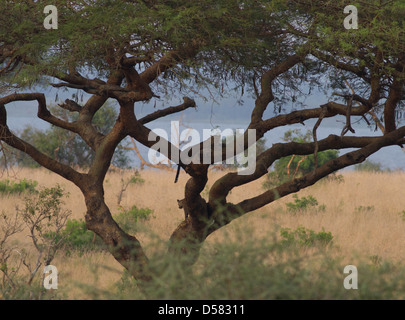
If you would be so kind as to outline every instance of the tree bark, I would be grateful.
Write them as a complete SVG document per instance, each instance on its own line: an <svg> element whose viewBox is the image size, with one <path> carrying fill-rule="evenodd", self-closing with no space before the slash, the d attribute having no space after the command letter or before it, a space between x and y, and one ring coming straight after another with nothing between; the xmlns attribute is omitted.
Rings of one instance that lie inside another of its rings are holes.
<svg viewBox="0 0 405 320"><path fill-rule="evenodd" d="M143 250L139 240L135 237L128 234L122 230L114 220L109 209L105 203L103 190L97 184L86 188L83 192L87 209L85 218L87 228L99 235L107 246L109 251L120 264L125 267L134 278L142 282L151 280L151 276L148 269L148 259Z"/></svg>

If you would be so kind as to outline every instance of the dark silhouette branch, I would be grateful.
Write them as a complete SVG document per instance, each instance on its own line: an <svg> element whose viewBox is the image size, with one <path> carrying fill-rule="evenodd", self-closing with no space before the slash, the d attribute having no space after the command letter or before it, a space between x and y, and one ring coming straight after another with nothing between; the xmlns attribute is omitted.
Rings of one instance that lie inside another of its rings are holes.
<svg viewBox="0 0 405 320"><path fill-rule="evenodd" d="M196 108L196 106L195 101L187 97L183 97L184 103L180 105L172 107L169 107L152 113L138 120L141 124L145 124L169 115L180 112L189 108Z"/></svg>
<svg viewBox="0 0 405 320"><path fill-rule="evenodd" d="M209 204L214 207L219 203L223 205L226 203L226 197L233 188L252 182L262 177L268 173L268 168L278 159L295 154L296 155L311 155L318 143L318 151L323 151L331 149L335 149L338 150L348 148L362 148L372 143L379 141L384 137L342 137L334 135L331 135L317 142L305 143L292 142L286 143L279 143L275 144L257 157L256 168L254 172L250 175L240 175L236 172L228 173L216 181L211 188L209 196ZM399 142L393 144L398 144L401 140L397 141Z"/></svg>
<svg viewBox="0 0 405 320"><path fill-rule="evenodd" d="M405 136L405 127L401 127L401 128L375 140L358 150L350 152L326 163L314 171L314 173L310 173L300 178L295 179L253 198L242 201L236 205L244 213L255 210L264 206L283 196L296 192L313 184L329 174L344 168L364 161L369 156L384 147L392 145L397 145L401 139Z"/></svg>
<svg viewBox="0 0 405 320"><path fill-rule="evenodd" d="M198 44L193 43L185 47L170 52L165 55L159 60L153 64L140 74L140 78L146 83L149 84L156 80L160 75L180 62L186 60L195 56L198 52Z"/></svg>
<svg viewBox="0 0 405 320"><path fill-rule="evenodd" d="M251 123L257 123L261 121L264 112L269 104L274 98L272 87L273 82L279 75L284 73L299 63L302 62L305 57L305 52L300 54L295 54L289 57L279 64L275 66L262 75L261 80L261 92L255 102L255 106L252 113L251 118Z"/></svg>
<svg viewBox="0 0 405 320"><path fill-rule="evenodd" d="M23 96L14 96L14 100L9 97L5 97L8 99L0 99L0 139L12 147L24 152L30 156L38 163L42 166L56 173L80 187L84 186L83 185L83 175L76 171L72 168L57 161L51 158L39 151L34 147L30 144L22 140L13 134L9 129L7 125L7 115L5 107L3 102L5 101L7 103L22 99L28 99L28 94Z"/></svg>
<svg viewBox="0 0 405 320"><path fill-rule="evenodd" d="M402 98L402 93L404 90L404 85L399 80L395 79L389 91L388 97L385 103L384 113L385 127L385 133L393 132L396 128L395 111L398 105Z"/></svg>

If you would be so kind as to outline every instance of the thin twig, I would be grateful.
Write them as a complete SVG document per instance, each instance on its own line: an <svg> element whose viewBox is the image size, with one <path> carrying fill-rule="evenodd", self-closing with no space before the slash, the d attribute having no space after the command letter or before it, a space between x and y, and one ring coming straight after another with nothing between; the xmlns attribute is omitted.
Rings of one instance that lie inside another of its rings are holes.
<svg viewBox="0 0 405 320"><path fill-rule="evenodd" d="M346 124L342 130L341 135L342 138L348 131L355 133L355 130L352 128L351 123L351 113L353 101L353 95L352 95L348 97L347 102L347 107L346 120Z"/></svg>
<svg viewBox="0 0 405 320"><path fill-rule="evenodd" d="M326 107L322 107L322 110L318 119L313 129L313 137L315 145L314 154L314 174L317 167L317 156L319 148L319 146L317 138L317 130L321 123L327 112L327 108Z"/></svg>

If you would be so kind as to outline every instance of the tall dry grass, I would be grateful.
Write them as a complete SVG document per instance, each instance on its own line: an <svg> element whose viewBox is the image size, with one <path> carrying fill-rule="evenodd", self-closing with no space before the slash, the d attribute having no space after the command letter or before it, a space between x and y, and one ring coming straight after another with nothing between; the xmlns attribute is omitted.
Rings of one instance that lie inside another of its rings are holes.
<svg viewBox="0 0 405 320"><path fill-rule="evenodd" d="M236 238L240 237L240 233L249 233L249 238L264 238L278 232L279 228L288 228L295 229L300 225L318 232L324 230L333 233L335 246L334 254L342 256L347 263L354 264L358 256L366 257L377 256L384 260L401 261L405 260L405 222L399 213L405 209L405 200L403 188L405 184L405 172L381 173L343 172L344 182L330 181L322 181L298 193L299 197L311 195L327 207L325 211L311 211L292 213L286 211L286 203L292 201L292 194L254 212L249 213L207 238L207 243L226 241L229 237ZM121 206L127 209L133 205L151 208L154 212L154 217L143 223L144 230L148 230L165 240L169 238L171 233L182 220L185 214L177 207L177 199L182 199L187 176L182 171L178 183L174 183L174 173L161 171L147 171L141 171L141 177L146 181L142 184L130 185L122 197ZM87 253L82 255L73 254L69 256L61 255L57 256L53 264L57 266L60 273L60 288L66 292L68 298L85 298L85 290L78 288L77 284L95 286L101 290L107 290L120 280L122 268L108 253ZM66 201L66 207L72 211L72 219L83 219L86 210L83 197L77 187L58 176L43 169L18 169L7 177L13 179L30 179L38 181L39 186L49 187L59 184L70 194ZM133 172L110 172L105 179L105 196L112 213L117 213L119 209L117 199L121 184L121 180L130 177ZM234 189L229 197L229 201L237 202L244 198L250 198L263 192L262 184L264 180L259 180L248 185ZM15 206L23 203L22 198L17 196L0 196L0 210L12 215L15 211ZM153 249L148 231L140 231L139 237L147 252ZM208 186L210 187L225 172L210 172ZM30 243L25 232L15 238L30 249ZM361 206L368 209L360 210Z"/></svg>

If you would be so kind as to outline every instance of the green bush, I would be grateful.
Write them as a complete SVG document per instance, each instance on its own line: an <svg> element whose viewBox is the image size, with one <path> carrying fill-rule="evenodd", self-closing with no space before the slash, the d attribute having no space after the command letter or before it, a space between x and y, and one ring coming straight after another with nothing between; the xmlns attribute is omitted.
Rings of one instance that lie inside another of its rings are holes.
<svg viewBox="0 0 405 320"><path fill-rule="evenodd" d="M127 189L130 184L143 184L145 181L141 176L138 170L136 170L134 174L129 178L125 180L123 179L125 178L121 178L121 188L118 194L117 199L117 204L120 205L124 193Z"/></svg>
<svg viewBox="0 0 405 320"><path fill-rule="evenodd" d="M87 229L85 221L81 220L72 219L68 219L65 227L62 232L60 238L64 240L62 240L62 246L66 253L68 254L72 251L84 252L98 250L102 250L106 249L104 242L92 231ZM49 238L53 236L52 234L48 234Z"/></svg>
<svg viewBox="0 0 405 320"><path fill-rule="evenodd" d="M35 193L39 193L36 189L38 182L32 180L28 180L24 178L24 179L17 183L13 181L8 180L8 179L1 181L0 182L0 193L3 194L10 194Z"/></svg>
<svg viewBox="0 0 405 320"><path fill-rule="evenodd" d="M73 219L67 220L66 225L61 234L60 238L63 239L63 247L68 254L72 251L77 251L81 253L91 251L106 250L106 246L100 237L96 235L93 231L87 229L85 221ZM139 209L134 205L131 209L127 210L121 207L119 214L113 217L115 220L125 232L135 232L138 221L145 221L150 219L153 213L152 209L144 208ZM48 237L53 237L53 234L48 234Z"/></svg>
<svg viewBox="0 0 405 320"><path fill-rule="evenodd" d="M60 185L49 188L42 188L37 193L24 196L24 203L22 207L16 207L15 215L10 215L3 212L0 216L2 221L0 225L0 273L2 281L0 281L0 299L54 299L54 294L44 289L41 283L42 276L41 271L44 266L51 265L56 255L62 247L63 232L67 219L72 214L70 210L63 208L64 202L63 198L68 195ZM31 246L26 243L11 238L13 235L27 232L24 238L32 241Z"/></svg>
<svg viewBox="0 0 405 320"><path fill-rule="evenodd" d="M295 213L301 211L305 211L312 208L312 209L316 209L318 211L325 211L326 207L325 205L319 205L317 199L311 195L307 197L298 198L298 195L294 194L293 196L294 202L290 202L286 203L288 213L289 212Z"/></svg>
<svg viewBox="0 0 405 320"><path fill-rule="evenodd" d="M116 288L104 293L103 298L112 299L199 300L310 300L336 299L340 300L363 299L403 299L405 295L405 266L401 264L391 264L386 261L379 261L378 266L367 257L357 260L355 264L361 277L358 290L346 290L343 286L343 280L347 275L343 273L345 265L342 261L343 257L332 254L322 246L316 246L315 243L330 243L332 236L326 232L314 233L318 236L310 235L302 236L303 232L298 232L297 238L301 235L307 245L313 245L310 251L303 246L289 245L268 241L272 235L262 241L255 239L245 241L231 240L217 243L205 244L193 272L185 272L179 266L177 257L172 257L159 252L151 256L150 265L153 276L150 282L144 284L142 292L136 287L136 283L125 270L122 277L116 284ZM100 291L94 290L95 297L100 298Z"/></svg>
<svg viewBox="0 0 405 320"><path fill-rule="evenodd" d="M268 173L267 179L263 184L263 188L269 189L286 182L296 177L300 177L311 172L315 169L315 159L314 154L305 156L297 155L291 155L280 159L275 162L273 170ZM307 143L312 141L312 133L308 130L305 135L300 132L302 131L298 129L296 130L290 130L284 133L283 141L288 142ZM317 167L321 166L331 160L336 159L339 155L339 151L335 150L328 150L317 153Z"/></svg>
<svg viewBox="0 0 405 320"><path fill-rule="evenodd" d="M138 208L134 205L129 209L120 208L120 212L114 216L114 219L124 231L128 233L135 232L137 225L139 221L146 221L151 218L153 214L153 210L146 208Z"/></svg>
<svg viewBox="0 0 405 320"><path fill-rule="evenodd" d="M65 242L65 246L71 249L86 250L90 250L99 249L105 246L100 238L92 231L87 229L85 221L81 220L71 219L73 220L68 220L64 232L68 235Z"/></svg>
<svg viewBox="0 0 405 320"><path fill-rule="evenodd" d="M299 232L295 234L297 240L287 243L276 239L275 234L270 234L262 239L258 239L248 232L240 235L237 239L230 237L223 241L205 243L201 250L200 258L189 272L180 267L179 261L182 257L167 254L167 239L156 238L149 245L154 247L149 256L151 280L142 283L142 290L136 285L141 282L135 281L123 268L107 269L122 275L115 285L106 290L94 285L76 285L89 299L158 300L303 300L342 300L405 299L405 265L399 262L393 263L374 257L371 262L369 256L360 257L351 262L357 267L359 274L359 283L358 290L346 290L343 285L343 281L347 274L342 273L347 263L345 257L337 255L333 247L319 245L315 243L326 243L331 236L323 231L311 236L311 232ZM300 238L316 240L304 241L308 246L297 245ZM96 279L103 263L97 265L98 269L92 268ZM295 232L290 230L286 234L290 237ZM247 231L245 226L242 230Z"/></svg>
<svg viewBox="0 0 405 320"><path fill-rule="evenodd" d="M281 243L284 245L313 246L316 245L326 246L332 242L333 238L332 233L323 231L317 233L314 231L306 228L300 225L296 230L292 230L289 228L284 228L280 230L280 235L284 238Z"/></svg>
<svg viewBox="0 0 405 320"><path fill-rule="evenodd" d="M145 181L141 176L139 172L137 170L132 177L131 175L131 177L128 182L130 184L143 184Z"/></svg>

